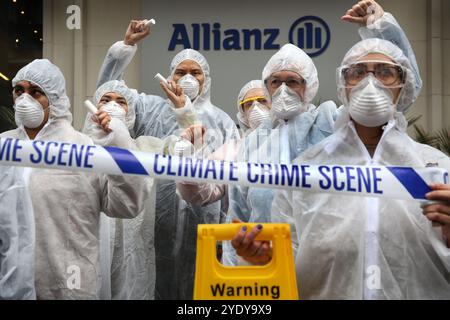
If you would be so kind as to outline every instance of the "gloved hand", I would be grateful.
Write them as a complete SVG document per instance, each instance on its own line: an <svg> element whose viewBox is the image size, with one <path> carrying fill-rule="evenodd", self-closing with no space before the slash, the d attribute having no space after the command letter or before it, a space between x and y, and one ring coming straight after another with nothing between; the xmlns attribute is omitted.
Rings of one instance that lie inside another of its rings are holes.
<svg viewBox="0 0 450 320"><path fill-rule="evenodd" d="M131 20L131 21L128 27L125 35L124 42L127 45L133 46L146 37L150 34L150 26L145 27L145 21L143 20Z"/></svg>
<svg viewBox="0 0 450 320"><path fill-rule="evenodd" d="M384 11L382 7L378 3L373 0L363 0L365 1L360 1L350 9L347 11L345 15L341 17L341 20L353 23L357 23L364 27L369 25L384 15Z"/></svg>

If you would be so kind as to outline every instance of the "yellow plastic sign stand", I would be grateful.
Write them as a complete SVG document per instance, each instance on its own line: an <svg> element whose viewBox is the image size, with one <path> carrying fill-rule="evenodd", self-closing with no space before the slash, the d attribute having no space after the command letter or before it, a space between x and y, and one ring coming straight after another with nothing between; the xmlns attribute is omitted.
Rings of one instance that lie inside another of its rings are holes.
<svg viewBox="0 0 450 320"><path fill-rule="evenodd" d="M272 260L264 266L244 266L230 267L222 265L216 258L216 247L217 241L231 240L243 226L247 226L248 233L256 224L243 223L235 224L198 225L196 267L194 294L194 300L294 300L298 299L298 292L292 250L289 224L263 224L263 229L256 239L271 241L273 250Z"/></svg>

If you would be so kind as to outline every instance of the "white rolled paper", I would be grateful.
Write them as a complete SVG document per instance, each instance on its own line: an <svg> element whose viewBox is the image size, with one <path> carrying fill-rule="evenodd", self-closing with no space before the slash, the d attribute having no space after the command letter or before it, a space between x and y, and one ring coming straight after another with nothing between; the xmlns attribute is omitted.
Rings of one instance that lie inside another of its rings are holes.
<svg viewBox="0 0 450 320"><path fill-rule="evenodd" d="M95 115L96 114L98 110L90 100L85 100L84 103L85 106L91 113Z"/></svg>

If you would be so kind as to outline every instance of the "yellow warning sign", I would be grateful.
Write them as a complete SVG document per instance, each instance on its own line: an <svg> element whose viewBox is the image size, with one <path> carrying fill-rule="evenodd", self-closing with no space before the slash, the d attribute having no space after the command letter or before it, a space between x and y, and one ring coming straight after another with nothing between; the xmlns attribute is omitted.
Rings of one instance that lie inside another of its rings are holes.
<svg viewBox="0 0 450 320"><path fill-rule="evenodd" d="M231 240L243 226L247 226L247 230L251 230L257 224L244 223L234 224L204 225L198 225L196 268L194 294L194 299L199 300L291 300L298 299L298 292L291 243L290 229L289 224L263 224L263 229L256 239L271 241L273 253L272 260L264 266L243 266L231 267L222 265L216 258L216 247L217 241Z"/></svg>

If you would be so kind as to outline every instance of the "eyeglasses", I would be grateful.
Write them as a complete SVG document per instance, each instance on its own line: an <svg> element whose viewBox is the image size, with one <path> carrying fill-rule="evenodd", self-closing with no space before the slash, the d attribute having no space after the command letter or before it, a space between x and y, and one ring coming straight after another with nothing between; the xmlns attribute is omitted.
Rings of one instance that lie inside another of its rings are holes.
<svg viewBox="0 0 450 320"><path fill-rule="evenodd" d="M254 97L244 100L239 104L243 111L249 110L252 105L253 105L254 101L256 101L270 108L270 106L266 97L262 96L256 96L258 97Z"/></svg>
<svg viewBox="0 0 450 320"><path fill-rule="evenodd" d="M341 74L345 81L346 85L351 86L355 86L362 80L367 77L368 74L371 73L384 85L390 87L403 84L405 79L406 71L403 67L397 64L388 62L372 61L362 61L357 63L350 66L341 68ZM369 68L371 64L372 68Z"/></svg>
<svg viewBox="0 0 450 320"><path fill-rule="evenodd" d="M306 82L303 78L298 78L290 77L286 79L280 79L275 77L271 77L264 81L267 86L267 84L273 89L277 89L284 83L290 88L294 90L298 89L305 86Z"/></svg>

